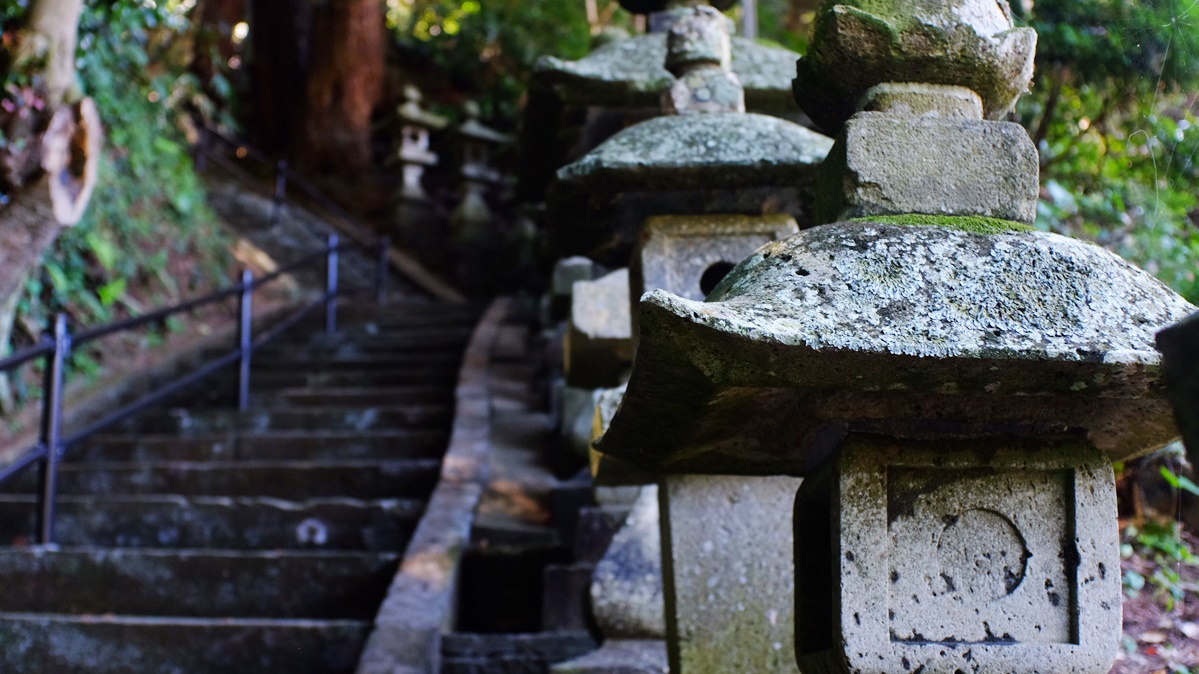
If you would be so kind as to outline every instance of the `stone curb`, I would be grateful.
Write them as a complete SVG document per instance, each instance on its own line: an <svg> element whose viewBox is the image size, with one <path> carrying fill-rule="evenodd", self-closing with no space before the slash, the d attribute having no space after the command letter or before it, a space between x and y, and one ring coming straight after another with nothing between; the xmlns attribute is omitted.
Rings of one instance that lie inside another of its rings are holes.
<svg viewBox="0 0 1199 674"><path fill-rule="evenodd" d="M456 390L456 412L449 446L442 465L441 476L375 620L374 627L359 662L356 674L435 674L440 671L441 636L452 629L457 589L457 568L469 540L471 526L489 474L490 431L489 378L492 345L513 303L509 297L496 298L477 324L463 358Z"/></svg>

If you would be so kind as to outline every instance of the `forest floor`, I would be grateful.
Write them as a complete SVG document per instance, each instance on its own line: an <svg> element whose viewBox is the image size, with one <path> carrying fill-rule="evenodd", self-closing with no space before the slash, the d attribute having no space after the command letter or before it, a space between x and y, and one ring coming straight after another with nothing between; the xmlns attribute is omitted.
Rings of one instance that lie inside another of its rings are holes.
<svg viewBox="0 0 1199 674"><path fill-rule="evenodd" d="M1123 607L1123 635L1119 656L1111 674L1199 674L1199 559L1191 555L1189 551L1199 551L1199 537L1183 531L1176 537L1171 535L1172 523L1157 525L1150 523L1140 526L1122 526L1122 567L1125 591Z"/></svg>

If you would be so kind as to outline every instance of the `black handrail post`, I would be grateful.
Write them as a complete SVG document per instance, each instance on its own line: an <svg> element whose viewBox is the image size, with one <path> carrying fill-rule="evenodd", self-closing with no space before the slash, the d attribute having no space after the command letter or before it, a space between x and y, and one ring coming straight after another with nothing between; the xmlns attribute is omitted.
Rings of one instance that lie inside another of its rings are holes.
<svg viewBox="0 0 1199 674"><path fill-rule="evenodd" d="M39 441L46 453L41 463L40 486L40 506L38 516L38 544L52 545L54 540L55 506L59 460L62 454L61 432L63 405L63 387L65 364L71 350L71 337L67 327L66 315L61 313L56 316L53 328L54 350L48 354L44 379L43 408Z"/></svg>
<svg viewBox="0 0 1199 674"><path fill-rule="evenodd" d="M338 256L339 240L337 234L329 234L327 244L326 307L326 333L332 335L337 331Z"/></svg>
<svg viewBox="0 0 1199 674"><path fill-rule="evenodd" d="M252 304L254 288L254 275L251 270L245 269L242 274L241 289L239 305L239 368L238 391L238 411L246 411L249 405L250 389L250 372L252 352L252 317L253 311Z"/></svg>
<svg viewBox="0 0 1199 674"><path fill-rule="evenodd" d="M391 240L389 236L383 236L379 241L379 251L376 270L375 283L376 304L382 305L386 303L388 290L387 286L389 266L389 256L391 244Z"/></svg>
<svg viewBox="0 0 1199 674"><path fill-rule="evenodd" d="M278 160L276 167L276 176L273 207L271 217L272 225L278 224L281 220L282 210L285 205L287 181L288 165L286 160Z"/></svg>

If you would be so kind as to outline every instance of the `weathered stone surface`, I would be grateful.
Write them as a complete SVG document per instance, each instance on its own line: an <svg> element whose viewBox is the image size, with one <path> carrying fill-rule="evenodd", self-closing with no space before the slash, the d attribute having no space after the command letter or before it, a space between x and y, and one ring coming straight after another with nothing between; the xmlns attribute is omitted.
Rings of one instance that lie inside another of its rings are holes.
<svg viewBox="0 0 1199 674"><path fill-rule="evenodd" d="M630 269L630 289L626 299L635 304L647 290L662 289L685 298L701 301L736 264L767 243L798 233L799 229L794 219L784 214L760 216L726 215L691 216L657 216L646 220Z"/></svg>
<svg viewBox="0 0 1199 674"><path fill-rule="evenodd" d="M576 281L573 287L570 320L565 340L564 361L566 380L569 386L587 388L609 387L618 385L632 360L634 347L629 296L629 269L620 269L593 281Z"/></svg>
<svg viewBox="0 0 1199 674"><path fill-rule="evenodd" d="M1199 314L1195 314L1157 334L1156 343L1163 356L1163 370L1168 394L1174 407L1177 424L1182 433L1191 464L1199 466Z"/></svg>
<svg viewBox="0 0 1199 674"><path fill-rule="evenodd" d="M797 100L814 122L829 131L835 131L856 111L867 89L884 82L920 82L964 86L980 94L987 119L999 119L1009 112L1028 86L1032 73L1037 33L1032 28L1015 28L1006 0L936 0L931 2L912 0L845 0L825 3L819 11L806 57L798 62L794 88Z"/></svg>
<svg viewBox="0 0 1199 674"><path fill-rule="evenodd" d="M793 543L785 525L801 482L798 478L697 475L667 475L662 486L664 576L667 589L667 640L671 670L674 674L721 673L726 672L795 673L794 578Z"/></svg>
<svg viewBox="0 0 1199 674"><path fill-rule="evenodd" d="M889 82L874 86L863 95L863 111L874 112L885 112L901 115L934 117L944 119L983 120L983 110L981 98L972 90L959 86L918 83L899 83Z"/></svg>
<svg viewBox="0 0 1199 674"><path fill-rule="evenodd" d="M599 106L657 108L661 91L671 85L673 78L665 66L667 47L664 32L637 36L604 44L579 61L567 61L553 57L542 57L537 61L534 78L553 89L562 101ZM747 108L759 112L785 112L797 110L791 91L791 81L799 54L786 49L760 45L751 40L734 36L732 40L732 70L738 73L745 90Z"/></svg>
<svg viewBox="0 0 1199 674"><path fill-rule="evenodd" d="M677 17L671 24L667 32L667 53L665 64L667 70L677 77L697 66L711 65L726 71L731 68L731 43L732 21L710 6L700 5L677 12Z"/></svg>
<svg viewBox="0 0 1199 674"><path fill-rule="evenodd" d="M873 436L850 436L829 465L805 482L796 501L795 520L799 666L805 672L905 672L922 665L928 671L1024 671L1104 674L1111 666L1121 626L1121 586L1117 540L1111 527L1116 520L1114 477L1104 454L1080 441L952 440L899 441ZM830 633L827 624L830 610L835 629Z"/></svg>
<svg viewBox="0 0 1199 674"><path fill-rule="evenodd" d="M1039 154L1022 126L1007 122L949 120L874 112L858 113L847 122L824 168L828 171L829 189L817 192L816 209L819 223L870 216L911 213L992 217L1031 224L1035 219L1038 196Z"/></svg>
<svg viewBox="0 0 1199 674"><path fill-rule="evenodd" d="M597 497L604 490L620 490L637 489L642 485L657 484L657 476L639 466L619 458L606 455L594 449L594 442L605 433L624 395L625 385L610 389L604 389L597 391L592 430L592 447L589 454L593 485L597 485Z"/></svg>
<svg viewBox="0 0 1199 674"><path fill-rule="evenodd" d="M1124 460L1162 446L1177 434L1159 380L1159 356L1153 348L1153 332L1187 316L1196 309L1149 275L1099 247L1047 233L1025 232L985 235L945 227L853 222L821 226L766 246L740 264L702 304L653 290L642 299L638 360L622 404L596 449L655 470L805 475L824 427L830 424L902 433L935 426L962 434L987 432L1038 433L1053 429L1078 429L1113 460Z"/></svg>
<svg viewBox="0 0 1199 674"><path fill-rule="evenodd" d="M666 67L677 79L662 95L662 108L668 114L689 114L745 111L744 90L737 75L731 71L731 21L712 7L700 5L691 9L677 10L668 30Z"/></svg>
<svg viewBox="0 0 1199 674"><path fill-rule="evenodd" d="M571 305L570 299L575 282L583 280L589 281L594 279L601 274L598 266L588 258L576 255L558 260L555 264L551 275L549 293L551 305L551 316L553 320L559 320L567 315Z"/></svg>
<svg viewBox="0 0 1199 674"><path fill-rule="evenodd" d="M598 650L576 659L554 665L550 670L555 674L667 674L669 670L665 641L659 640L630 640L610 639Z"/></svg>
<svg viewBox="0 0 1199 674"><path fill-rule="evenodd" d="M557 249L594 255L608 253L615 260L626 262L644 219L655 215L787 213L803 227L812 223L810 209L820 164L832 146L832 140L785 120L756 114L714 113L655 118L621 131L579 161L560 170L549 194L548 210L552 243Z"/></svg>
<svg viewBox="0 0 1199 674"><path fill-rule="evenodd" d="M662 585L662 555L659 525L658 490L655 485L643 488L622 528L616 533L606 554L596 566L591 587L592 609L598 625L606 637L622 639L660 639L665 637Z"/></svg>
<svg viewBox="0 0 1199 674"><path fill-rule="evenodd" d="M716 67L702 67L682 74L663 94L663 110L669 114L690 114L732 112L745 113L744 91L736 74Z"/></svg>
<svg viewBox="0 0 1199 674"><path fill-rule="evenodd" d="M227 617L209 619L102 615L77 616L34 613L30 614L0 614L0 666L6 672L117 674L148 672L202 674L229 674L235 672L287 672L291 674L348 674L352 672L370 626L368 621L338 621L239 619Z"/></svg>
<svg viewBox="0 0 1199 674"><path fill-rule="evenodd" d="M606 196L620 192L781 185L803 180L827 155L833 144L831 139L790 122L766 115L727 113L690 116L668 116L651 119L618 133L581 160L560 170L557 178L563 183L580 188L595 196Z"/></svg>
<svg viewBox="0 0 1199 674"><path fill-rule="evenodd" d="M561 407L561 424L560 433L567 449L577 456L588 457L593 435L595 408L597 403L598 391L594 389L566 386L561 389L560 403Z"/></svg>

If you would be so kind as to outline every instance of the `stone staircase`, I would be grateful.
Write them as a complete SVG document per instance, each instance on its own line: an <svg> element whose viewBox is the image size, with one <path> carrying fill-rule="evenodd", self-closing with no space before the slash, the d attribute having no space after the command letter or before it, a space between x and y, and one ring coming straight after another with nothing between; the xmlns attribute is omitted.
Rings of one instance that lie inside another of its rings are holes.
<svg viewBox="0 0 1199 674"><path fill-rule="evenodd" d="M437 480L453 414L453 394L461 352L478 314L474 309L408 300L381 307L349 304L341 308L339 333L325 336L323 318L308 320L254 354L251 409L236 412L235 372L222 374L164 407L148 411L119 428L73 449L62 463L55 547L31 547L35 506L33 474L0 487L0 575L6 587L0 594L0 672L129 673L353 672L379 604Z"/></svg>

